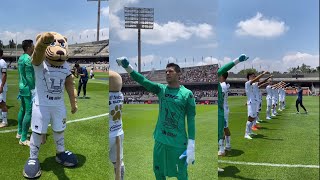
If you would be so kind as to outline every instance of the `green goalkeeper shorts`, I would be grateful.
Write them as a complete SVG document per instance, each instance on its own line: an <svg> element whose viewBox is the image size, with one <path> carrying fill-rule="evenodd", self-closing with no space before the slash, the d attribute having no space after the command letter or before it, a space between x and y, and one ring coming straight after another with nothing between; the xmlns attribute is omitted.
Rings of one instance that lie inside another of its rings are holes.
<svg viewBox="0 0 320 180"><path fill-rule="evenodd" d="M180 160L179 158L182 153L187 149L185 148L179 148L167 145L164 144L157 141L155 141L154 149L153 154L153 167L156 178L157 179L164 179L166 176L171 177L176 177L180 180L187 180L188 178L186 162L186 158L184 158Z"/></svg>

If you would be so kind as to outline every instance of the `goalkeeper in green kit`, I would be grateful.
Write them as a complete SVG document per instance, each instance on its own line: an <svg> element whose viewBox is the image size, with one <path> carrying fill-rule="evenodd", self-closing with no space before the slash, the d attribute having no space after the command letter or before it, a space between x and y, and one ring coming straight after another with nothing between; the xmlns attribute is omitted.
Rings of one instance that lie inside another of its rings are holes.
<svg viewBox="0 0 320 180"><path fill-rule="evenodd" d="M31 63L31 56L34 50L34 45L32 40L24 40L22 43L22 47L24 51L24 54L20 56L18 61L19 81L19 95L21 102L20 109L18 115L18 132L16 138L20 139L18 144L30 146L29 145L29 141L27 139L27 135L30 125L31 121L32 107L32 93L35 87L35 79L33 66Z"/></svg>
<svg viewBox="0 0 320 180"><path fill-rule="evenodd" d="M134 71L127 58L121 57L116 60L119 66L121 66L132 76L130 77L147 89L146 90L157 95L159 99L159 114L158 119L154 133L154 137L155 141L153 155L153 168L155 176L157 180L165 180L166 176L171 177L176 177L180 180L188 180L187 167L188 164L193 164L195 159L195 114L196 116L195 107L195 100L192 92L179 83L179 77L181 73L180 67L176 64L172 63L167 64L166 69L166 77L167 85L152 82L139 73ZM186 122L187 124L188 134L186 131ZM187 122L185 119L187 116Z"/></svg>

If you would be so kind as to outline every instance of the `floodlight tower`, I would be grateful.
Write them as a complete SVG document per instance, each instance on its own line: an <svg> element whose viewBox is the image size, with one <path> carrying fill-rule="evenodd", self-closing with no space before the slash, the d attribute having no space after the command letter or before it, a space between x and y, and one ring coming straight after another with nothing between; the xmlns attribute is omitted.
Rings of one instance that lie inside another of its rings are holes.
<svg viewBox="0 0 320 180"><path fill-rule="evenodd" d="M89 1L98 1L98 12L97 27L97 41L99 41L99 37L100 27L100 7L101 1L109 1L107 0L86 0Z"/></svg>
<svg viewBox="0 0 320 180"><path fill-rule="evenodd" d="M125 7L124 10L125 28L138 29L138 72L141 72L141 29L153 29L154 19L154 8L145 8L129 7Z"/></svg>

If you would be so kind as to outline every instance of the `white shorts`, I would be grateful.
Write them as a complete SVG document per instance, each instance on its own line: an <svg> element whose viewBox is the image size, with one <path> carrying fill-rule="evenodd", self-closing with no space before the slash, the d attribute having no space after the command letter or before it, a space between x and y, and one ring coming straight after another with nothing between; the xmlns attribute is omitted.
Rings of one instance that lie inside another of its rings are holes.
<svg viewBox="0 0 320 180"><path fill-rule="evenodd" d="M267 103L267 107L271 107L272 105L272 99L266 99Z"/></svg>
<svg viewBox="0 0 320 180"><path fill-rule="evenodd" d="M47 131L49 123L51 124L52 128L53 131L58 132L64 131L66 127L66 111L65 106L43 106L35 105L35 103L33 103L32 110L32 114L31 125L32 131L40 134L44 134L48 132Z"/></svg>
<svg viewBox="0 0 320 180"><path fill-rule="evenodd" d="M247 103L248 112L248 116L253 117L251 118L255 118L257 115L257 106L255 102L250 102L252 103Z"/></svg>
<svg viewBox="0 0 320 180"><path fill-rule="evenodd" d="M6 102L6 93L8 92L4 91L0 94L0 104L2 102Z"/></svg>
<svg viewBox="0 0 320 180"><path fill-rule="evenodd" d="M228 121L229 111L224 111L224 128L228 128Z"/></svg>
<svg viewBox="0 0 320 180"><path fill-rule="evenodd" d="M115 163L117 158L117 152L116 137L112 137L114 138L109 138L109 158L111 162ZM123 146L124 134L123 134L121 135L120 136L120 158L122 161L123 157Z"/></svg>

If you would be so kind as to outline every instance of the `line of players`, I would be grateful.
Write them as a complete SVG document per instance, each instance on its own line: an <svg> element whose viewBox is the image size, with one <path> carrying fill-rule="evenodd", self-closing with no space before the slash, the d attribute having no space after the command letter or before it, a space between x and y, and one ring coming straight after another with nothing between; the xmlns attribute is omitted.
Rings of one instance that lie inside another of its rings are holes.
<svg viewBox="0 0 320 180"><path fill-rule="evenodd" d="M269 79L273 77L273 74L263 80L259 81L263 76L270 73L266 71L261 74L257 76L253 73L247 73L247 80L248 80L245 84L245 88L247 99L246 103L248 112L248 119L246 125L245 134L244 139L251 139L256 134L252 132L257 130L261 127L258 124L262 121L259 117L259 113L261 112L262 102L263 98L261 88L266 86L266 100L267 104L266 115L266 120L270 120L277 115L277 106L279 111L283 111L285 108L285 100L286 96L285 87L290 84L283 81L273 84L272 80ZM226 151L231 151L230 134L231 134L228 125L228 116L225 115L225 124L224 128L225 138L219 140L219 147L218 156L224 156ZM227 108L229 113L227 102L228 92L230 85L224 85L227 75L224 79L224 82L222 82L222 90L224 98L224 103Z"/></svg>

